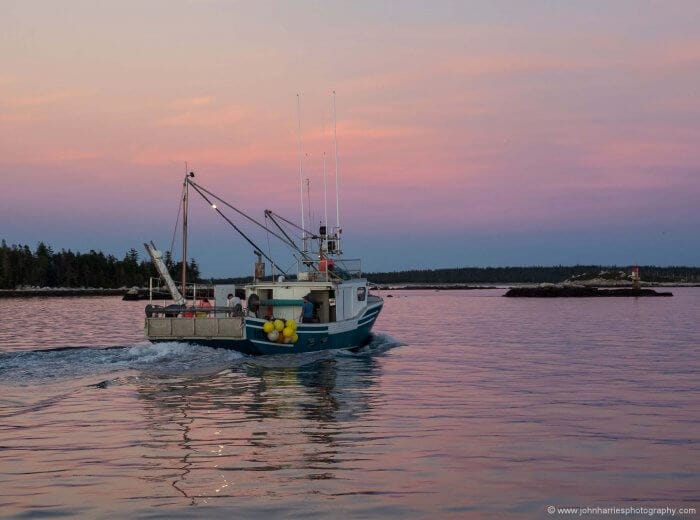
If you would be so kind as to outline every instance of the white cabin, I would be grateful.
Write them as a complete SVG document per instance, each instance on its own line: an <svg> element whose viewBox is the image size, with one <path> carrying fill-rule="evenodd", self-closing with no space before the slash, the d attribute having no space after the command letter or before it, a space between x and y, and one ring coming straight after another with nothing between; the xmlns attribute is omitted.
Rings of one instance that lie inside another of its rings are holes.
<svg viewBox="0 0 700 520"><path fill-rule="evenodd" d="M256 317L263 318L277 318L285 320L290 319L299 320L302 312L303 297L308 294L315 309L314 315L318 323L330 323L351 319L359 315L367 306L367 297L368 293L367 280L362 278L347 280L337 283L330 281L322 281L258 282L246 287L246 299L255 293L258 297L261 303Z"/></svg>

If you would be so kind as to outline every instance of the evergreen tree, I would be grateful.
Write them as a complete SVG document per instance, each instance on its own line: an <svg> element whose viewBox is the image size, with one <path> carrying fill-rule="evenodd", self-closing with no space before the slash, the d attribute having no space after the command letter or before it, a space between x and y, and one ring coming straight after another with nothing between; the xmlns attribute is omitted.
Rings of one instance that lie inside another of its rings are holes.
<svg viewBox="0 0 700 520"><path fill-rule="evenodd" d="M127 252L122 260L95 250L83 253L63 249L58 253L43 242L39 242L34 252L26 245L16 244L10 245L4 240L0 240L0 289L13 289L24 285L62 287L91 287L114 288L137 285L146 286L150 277L158 277L151 261L140 261L138 251L132 248ZM557 283L576 276L593 277L604 271L630 271L630 266L612 266L579 265L546 267L540 266L517 267L453 268L375 273L366 274L372 282L385 284L406 283L502 284L551 282ZM672 266L668 267L640 266L642 280L652 282L700 283L700 267ZM181 262L174 263L170 253L166 252L164 261L174 279L181 280ZM187 263L187 278L190 283L200 281L200 270L195 258Z"/></svg>

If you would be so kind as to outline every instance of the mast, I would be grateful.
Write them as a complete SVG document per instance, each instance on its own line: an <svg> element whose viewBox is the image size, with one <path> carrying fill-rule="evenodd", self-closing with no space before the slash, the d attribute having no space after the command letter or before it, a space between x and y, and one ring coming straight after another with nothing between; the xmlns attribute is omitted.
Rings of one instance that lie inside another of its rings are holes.
<svg viewBox="0 0 700 520"><path fill-rule="evenodd" d="M303 160L302 151L301 128L300 96L297 92L298 132L298 145L299 167L300 205L301 203L301 225L302 229L305 229L304 209L303 192ZM302 233L302 250L306 253L306 234Z"/></svg>
<svg viewBox="0 0 700 520"><path fill-rule="evenodd" d="M188 198L189 178L194 176L193 171L185 174L183 194L183 227L182 250L182 270L181 275L182 293L186 303L186 279L187 257L187 241L188 233L187 235L188 215Z"/></svg>

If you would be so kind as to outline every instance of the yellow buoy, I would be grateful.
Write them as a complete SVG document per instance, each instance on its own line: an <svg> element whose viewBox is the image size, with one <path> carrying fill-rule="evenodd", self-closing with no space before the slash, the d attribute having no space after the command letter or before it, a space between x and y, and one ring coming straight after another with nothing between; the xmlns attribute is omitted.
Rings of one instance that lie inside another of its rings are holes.
<svg viewBox="0 0 700 520"><path fill-rule="evenodd" d="M277 319L275 320L274 321L274 329L279 332L283 330L284 328L284 323L282 320L278 319Z"/></svg>
<svg viewBox="0 0 700 520"><path fill-rule="evenodd" d="M294 331L289 327L285 327L282 332L282 333L285 338L292 337L292 336L294 333Z"/></svg>
<svg viewBox="0 0 700 520"><path fill-rule="evenodd" d="M290 319L286 321L286 327L291 328L292 331L296 331L297 329L297 324L295 320Z"/></svg>
<svg viewBox="0 0 700 520"><path fill-rule="evenodd" d="M265 333L269 333L273 331L274 329L274 324L271 322L268 321L264 323L263 328L263 329Z"/></svg>
<svg viewBox="0 0 700 520"><path fill-rule="evenodd" d="M295 333L294 333L291 340L293 344L297 342L299 338L297 334Z"/></svg>

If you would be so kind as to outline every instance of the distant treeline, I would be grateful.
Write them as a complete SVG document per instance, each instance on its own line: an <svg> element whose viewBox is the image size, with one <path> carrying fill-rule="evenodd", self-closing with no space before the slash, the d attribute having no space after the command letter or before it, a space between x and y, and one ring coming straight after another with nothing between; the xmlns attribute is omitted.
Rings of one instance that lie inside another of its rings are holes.
<svg viewBox="0 0 700 520"><path fill-rule="evenodd" d="M58 253L41 241L33 251L26 245L7 245L4 239L0 244L0 289L14 289L21 286L114 288L137 286L147 286L149 278L158 276L149 259L141 260L136 249L130 249L122 259L93 250L83 253L63 249ZM615 272L619 271L630 272L631 266L579 265L575 266L489 267L481 268L475 267L366 273L366 277L374 284L407 284L414 283L437 284L479 284L556 283L575 277L593 278L603 271ZM670 267L640 266L641 280L652 282L689 283L700 283L700 267ZM179 280L182 262L174 263L167 252L164 259L173 277ZM198 263L193 259L187 264L188 279L201 281ZM218 283L248 283L251 277L213 280Z"/></svg>
<svg viewBox="0 0 700 520"><path fill-rule="evenodd" d="M602 278L619 278L616 274L620 271L631 274L631 266L576 265L578 266L561 266L545 267L541 266L519 267L486 267L450 268L426 270L415 270L388 272L375 272L365 273L366 278L371 282L377 284L409 284L413 283L430 284L506 284L529 283L558 283L576 277L586 279L598 277L601 272L608 272ZM700 267L671 267L639 266L641 279L648 282L689 283L700 283ZM231 283L239 285L251 282L253 277L214 279L214 283Z"/></svg>
<svg viewBox="0 0 700 520"><path fill-rule="evenodd" d="M150 260L140 260L138 252L131 248L122 259L92 250L87 253L74 252L65 249L55 253L52 248L41 241L33 252L27 245L7 245L3 239L0 245L0 289L13 289L24 286L57 287L80 287L113 288L148 285L149 277L157 275ZM189 281L199 277L199 267L193 258L187 265ZM173 263L171 257L166 254L165 261L174 277L178 278L182 263Z"/></svg>
<svg viewBox="0 0 700 520"><path fill-rule="evenodd" d="M460 284L559 283L575 276L589 278L593 278L603 271L623 271L629 273L632 266L575 265L577 266L561 266L545 267L541 266L521 267L476 267L367 273L366 276L371 282L381 284L419 283L440 284ZM641 280L652 282L700 283L700 267L673 266L669 267L639 266Z"/></svg>

